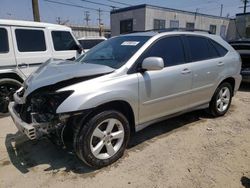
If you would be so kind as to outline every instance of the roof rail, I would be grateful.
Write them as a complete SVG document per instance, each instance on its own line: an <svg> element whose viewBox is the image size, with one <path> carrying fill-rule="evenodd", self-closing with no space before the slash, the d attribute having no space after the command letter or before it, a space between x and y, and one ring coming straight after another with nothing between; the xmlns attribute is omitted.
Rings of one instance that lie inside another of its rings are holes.
<svg viewBox="0 0 250 188"><path fill-rule="evenodd" d="M160 33L165 32L181 31L182 31L197 32L195 31L200 32L205 32L209 34L213 34L209 31L207 30L198 29L182 28L165 28L161 29L153 29L141 31L134 31L131 33L142 32L149 32L151 31Z"/></svg>

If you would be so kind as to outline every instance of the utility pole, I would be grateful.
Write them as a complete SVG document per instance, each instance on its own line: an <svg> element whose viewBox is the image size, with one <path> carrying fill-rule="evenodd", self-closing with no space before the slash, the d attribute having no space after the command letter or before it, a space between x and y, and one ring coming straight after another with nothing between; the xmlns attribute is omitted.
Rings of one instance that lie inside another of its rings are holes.
<svg viewBox="0 0 250 188"><path fill-rule="evenodd" d="M220 17L222 17L223 9L223 4L221 4L220 15Z"/></svg>
<svg viewBox="0 0 250 188"><path fill-rule="evenodd" d="M243 0L244 6L244 15L246 12L247 5L249 1L247 0Z"/></svg>
<svg viewBox="0 0 250 188"><path fill-rule="evenodd" d="M87 27L89 25L90 17L89 11L85 11L84 13L85 17L84 19L86 22Z"/></svg>
<svg viewBox="0 0 250 188"><path fill-rule="evenodd" d="M101 10L99 7L98 12L98 17L97 21L98 19L99 29L99 36L102 36L102 26L100 25L102 25L101 21L102 23L101 14Z"/></svg>
<svg viewBox="0 0 250 188"><path fill-rule="evenodd" d="M32 0L33 15L34 21L39 22L40 22L40 18L39 9L38 0Z"/></svg>

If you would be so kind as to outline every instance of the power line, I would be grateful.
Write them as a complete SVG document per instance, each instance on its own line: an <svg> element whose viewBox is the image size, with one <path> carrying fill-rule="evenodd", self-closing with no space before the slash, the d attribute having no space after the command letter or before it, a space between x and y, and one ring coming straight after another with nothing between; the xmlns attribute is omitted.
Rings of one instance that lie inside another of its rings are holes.
<svg viewBox="0 0 250 188"><path fill-rule="evenodd" d="M67 3L61 2L50 0L43 0L50 3L51 3L63 5L68 6L79 8L86 9L90 10L99 11L99 9L92 8L79 5ZM101 11L101 12L105 12L110 13L110 11L102 10Z"/></svg>
<svg viewBox="0 0 250 188"><path fill-rule="evenodd" d="M119 4L127 6L134 6L131 4L129 4L117 1L113 0L107 0L107 1Z"/></svg>
<svg viewBox="0 0 250 188"><path fill-rule="evenodd" d="M87 0L80 0L82 1L94 4L103 6L110 7L113 9L117 8L121 8L120 7L114 6L109 4L99 3Z"/></svg>

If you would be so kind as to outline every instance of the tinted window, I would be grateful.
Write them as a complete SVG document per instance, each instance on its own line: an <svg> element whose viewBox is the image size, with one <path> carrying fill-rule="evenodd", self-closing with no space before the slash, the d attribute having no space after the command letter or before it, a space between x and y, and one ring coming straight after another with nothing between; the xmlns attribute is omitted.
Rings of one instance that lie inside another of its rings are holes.
<svg viewBox="0 0 250 188"><path fill-rule="evenodd" d="M84 50L85 49L90 49L98 44L103 41L105 40L102 39L97 39L93 40L79 40L80 43Z"/></svg>
<svg viewBox="0 0 250 188"><path fill-rule="evenodd" d="M120 34L127 33L129 33L133 31L133 19L128 19L130 20L124 20L120 21Z"/></svg>
<svg viewBox="0 0 250 188"><path fill-rule="evenodd" d="M209 53L209 57L212 58L216 58L220 56L216 49L212 44L210 39L207 39L208 49Z"/></svg>
<svg viewBox="0 0 250 188"><path fill-rule="evenodd" d="M54 47L54 48L56 51L73 50L77 50L78 48L78 47L75 41L70 32L64 31L52 31L52 36Z"/></svg>
<svg viewBox="0 0 250 188"><path fill-rule="evenodd" d="M142 60L148 57L162 57L166 66L171 66L180 64L184 62L185 62L185 57L182 42L180 37L176 36L177 37L168 37L161 39L151 46L149 50L147 50L145 54L142 56Z"/></svg>
<svg viewBox="0 0 250 188"><path fill-rule="evenodd" d="M226 49L222 46L216 42L212 40L211 41L212 45L214 46L219 54L220 57L222 57L226 55L228 51L227 49Z"/></svg>
<svg viewBox="0 0 250 188"><path fill-rule="evenodd" d="M9 50L8 39L7 30L2 28L0 28L0 53L7 53Z"/></svg>
<svg viewBox="0 0 250 188"><path fill-rule="evenodd" d="M16 29L15 32L17 43L18 50L21 52L27 52L42 51L46 51L46 47L45 40L44 32L41 30L34 30L20 29Z"/></svg>
<svg viewBox="0 0 250 188"><path fill-rule="evenodd" d="M189 48L190 56L192 62L195 61L210 59L211 57L208 46L207 39L205 38L193 36L187 36L187 40Z"/></svg>

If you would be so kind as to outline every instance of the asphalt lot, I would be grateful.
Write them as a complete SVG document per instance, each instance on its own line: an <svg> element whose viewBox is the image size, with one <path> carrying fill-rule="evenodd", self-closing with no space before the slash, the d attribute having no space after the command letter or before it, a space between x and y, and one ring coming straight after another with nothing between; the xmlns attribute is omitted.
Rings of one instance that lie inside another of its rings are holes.
<svg viewBox="0 0 250 188"><path fill-rule="evenodd" d="M230 110L226 116L217 119L212 118L202 111L193 112L159 123L153 125L136 134L132 138L123 158L116 163L100 170L95 170L88 167L78 160L75 156L56 146L46 139L38 141L27 141L24 136L20 135L9 117L1 118L0 123L1 128L0 135L0 187L116 187L231 187L235 188L240 187L250 187L250 85L244 84L233 100Z"/></svg>

